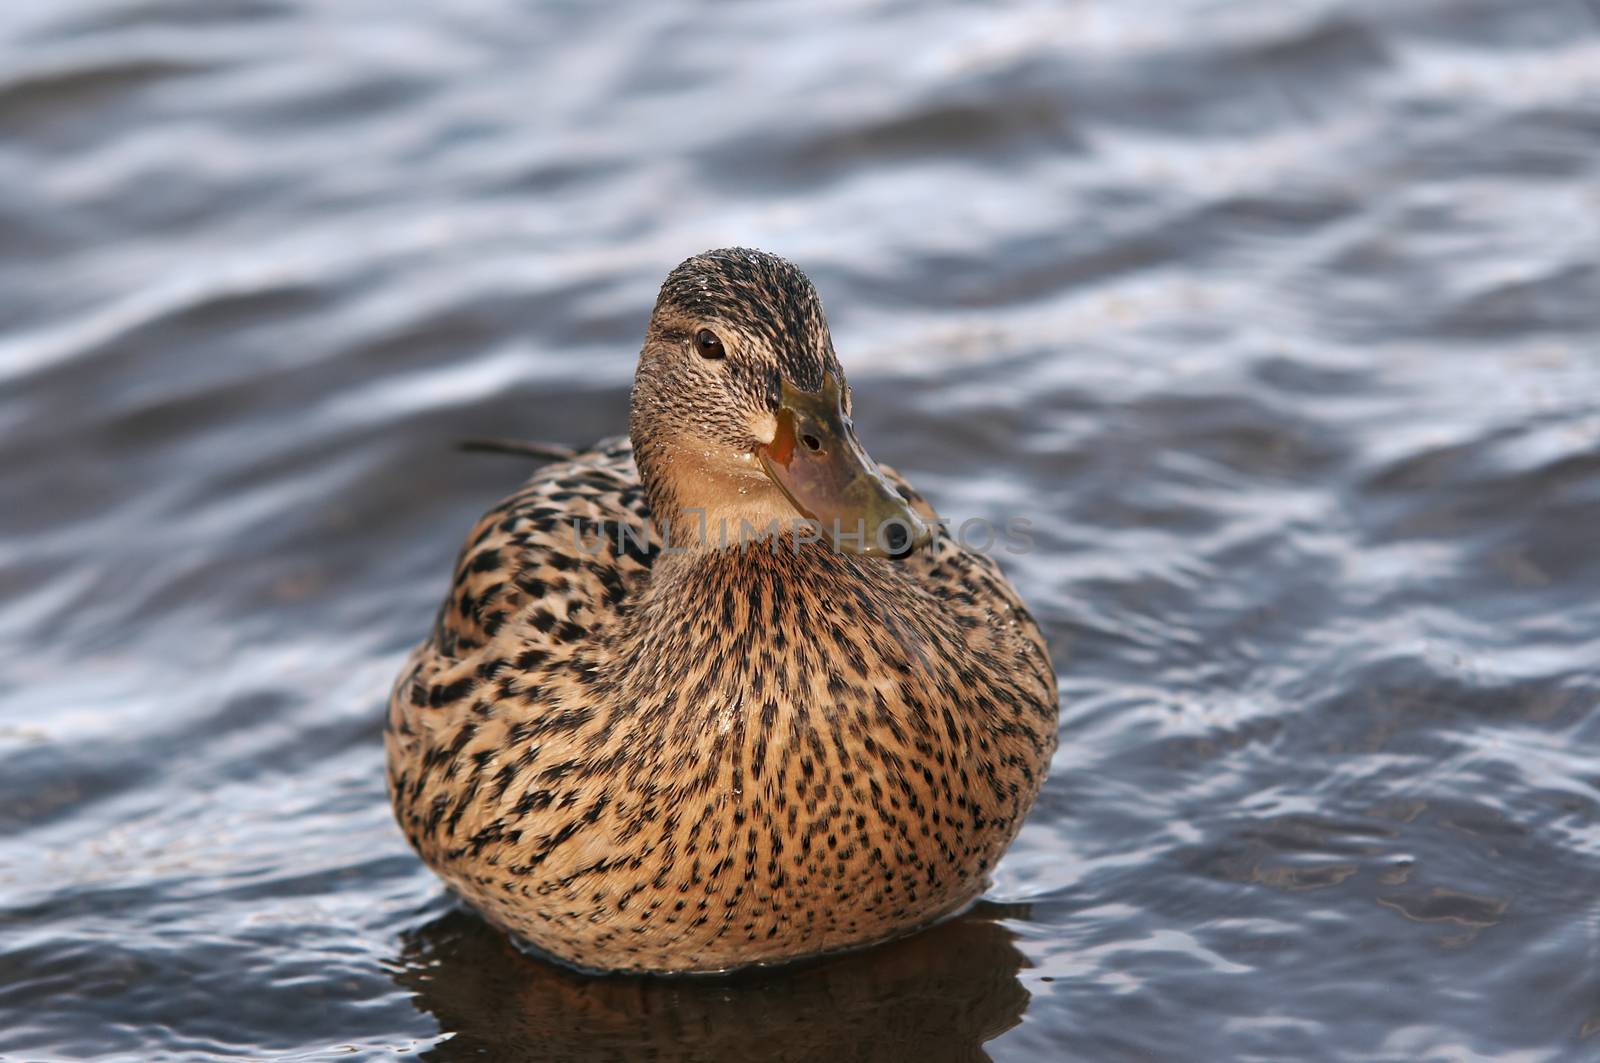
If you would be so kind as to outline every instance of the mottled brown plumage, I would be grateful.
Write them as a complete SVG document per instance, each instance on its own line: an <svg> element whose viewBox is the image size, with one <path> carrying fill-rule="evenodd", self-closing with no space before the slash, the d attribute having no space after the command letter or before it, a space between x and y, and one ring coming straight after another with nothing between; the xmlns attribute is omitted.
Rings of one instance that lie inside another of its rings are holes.
<svg viewBox="0 0 1600 1063"><path fill-rule="evenodd" d="M1033 801L1056 743L1056 680L1038 629L991 558L966 550L942 531L904 560L862 556L790 535L739 543L738 526L799 515L756 458L774 445L780 394L843 379L814 289L797 269L769 255L735 249L694 257L669 275L651 320L635 384L630 434L543 469L476 525L430 636L409 658L391 697L387 743L390 796L407 839L448 884L493 921L564 961L596 969L703 972L872 943L929 923L973 900ZM630 532L673 517L672 551ZM693 337L711 328L726 354L701 357ZM933 511L891 472L892 485L927 519ZM712 535L702 540L689 508L706 510Z"/></svg>

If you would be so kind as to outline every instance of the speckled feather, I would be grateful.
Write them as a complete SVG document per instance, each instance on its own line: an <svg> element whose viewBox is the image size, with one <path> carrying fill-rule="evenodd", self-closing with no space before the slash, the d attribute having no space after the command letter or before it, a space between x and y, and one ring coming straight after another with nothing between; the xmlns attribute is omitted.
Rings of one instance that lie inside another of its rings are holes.
<svg viewBox="0 0 1600 1063"><path fill-rule="evenodd" d="M617 536L618 523L641 528L651 515L629 441L620 438L540 471L473 529L429 638L411 655L391 695L387 737L389 788L402 829L427 864L489 919L555 956L584 967L642 971L716 970L862 945L922 926L974 899L1035 798L1056 742L1056 682L1038 629L992 560L942 535L903 562L836 553L824 544L756 543L678 555ZM898 488L927 517L933 511L890 471Z"/></svg>

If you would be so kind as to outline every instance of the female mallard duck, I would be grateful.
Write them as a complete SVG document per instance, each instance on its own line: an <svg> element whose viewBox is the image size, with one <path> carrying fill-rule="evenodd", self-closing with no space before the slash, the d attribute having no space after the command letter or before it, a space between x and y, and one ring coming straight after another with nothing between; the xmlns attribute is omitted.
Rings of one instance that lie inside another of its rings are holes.
<svg viewBox="0 0 1600 1063"><path fill-rule="evenodd" d="M430 636L410 657L391 695L386 740L389 790L401 828L428 865L488 918L558 958L586 968L661 972L712 971L866 945L935 921L974 899L1035 798L1056 743L1057 685L1040 631L996 565L943 532L924 500L860 449L850 419L850 397L815 290L798 268L770 255L735 248L691 257L667 276L649 324L632 391L630 434L545 468L477 523Z"/></svg>

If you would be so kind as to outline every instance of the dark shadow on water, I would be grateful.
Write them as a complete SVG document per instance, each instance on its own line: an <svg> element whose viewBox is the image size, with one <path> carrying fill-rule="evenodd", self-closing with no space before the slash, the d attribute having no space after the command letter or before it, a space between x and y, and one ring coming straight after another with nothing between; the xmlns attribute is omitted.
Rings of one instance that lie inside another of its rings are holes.
<svg viewBox="0 0 1600 1063"><path fill-rule="evenodd" d="M1019 1023L1030 996L1016 976L1026 961L1001 919L1025 914L1016 907L982 904L964 916L907 939L871 950L793 966L713 978L589 977L527 955L471 913L458 909L404 936L396 979L451 1037L422 1054L426 1060L786 1060L986 1060L983 1044Z"/></svg>

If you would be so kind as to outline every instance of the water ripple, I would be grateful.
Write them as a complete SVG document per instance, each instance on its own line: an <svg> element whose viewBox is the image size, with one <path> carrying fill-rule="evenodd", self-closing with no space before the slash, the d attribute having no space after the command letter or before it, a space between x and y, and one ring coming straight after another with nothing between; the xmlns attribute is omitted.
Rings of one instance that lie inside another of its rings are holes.
<svg viewBox="0 0 1600 1063"><path fill-rule="evenodd" d="M66 0L0 10L0 440L0 1053L26 1058L818 1058L1575 1059L1600 1032L1593 974L1600 951L1600 551L1600 361L1600 6L1579 0L1006 3L977 13L901 2L591 7L480 0L423 10L365 1ZM455 454L455 439L496 434L582 443L623 428L634 354L660 275L687 253L730 242L769 247L801 262L822 289L872 453L907 472L949 518L1028 519L1034 549L1000 558L1040 619L1063 682L1063 739L1047 786L985 902L958 920L885 949L725 981L592 980L529 958L445 897L391 825L381 777L380 703L403 653L427 625L461 534L524 470L519 462Z"/></svg>

